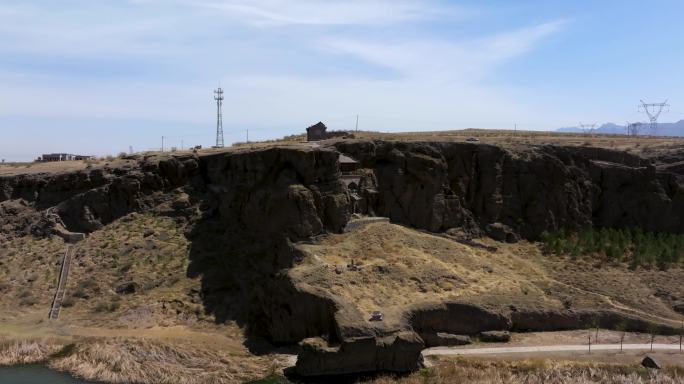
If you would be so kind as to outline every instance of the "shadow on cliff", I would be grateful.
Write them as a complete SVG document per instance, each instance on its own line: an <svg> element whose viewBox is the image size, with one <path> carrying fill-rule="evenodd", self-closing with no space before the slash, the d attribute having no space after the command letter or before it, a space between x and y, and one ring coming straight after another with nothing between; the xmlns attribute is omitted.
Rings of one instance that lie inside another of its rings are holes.
<svg viewBox="0 0 684 384"><path fill-rule="evenodd" d="M234 322L245 330L245 345L252 353L259 354L272 352L276 348L282 351L283 346L291 346L307 337L325 335L333 341L337 336L334 319L335 306L332 301L297 287L285 272L299 257L298 252L288 240L277 236L265 237L234 229L227 229L216 210L209 210L203 217L196 221L186 235L191 241L189 256L190 262L187 272L189 278L201 278L201 290L200 294L206 315L213 315L217 324Z"/></svg>
<svg viewBox="0 0 684 384"><path fill-rule="evenodd" d="M233 237L226 233L218 214L211 211L194 223L186 235L191 241L189 256L190 263L187 272L188 278L201 278L201 291L198 293L203 303L205 314L213 315L217 324L234 322L244 330L247 338L246 346L251 349L262 349L267 347L263 342L265 334L257 311L253 307L254 298L263 287L264 282L262 276L254 271L260 268L252 262L259 256L251 254L250 245L255 244L247 239L240 245Z"/></svg>

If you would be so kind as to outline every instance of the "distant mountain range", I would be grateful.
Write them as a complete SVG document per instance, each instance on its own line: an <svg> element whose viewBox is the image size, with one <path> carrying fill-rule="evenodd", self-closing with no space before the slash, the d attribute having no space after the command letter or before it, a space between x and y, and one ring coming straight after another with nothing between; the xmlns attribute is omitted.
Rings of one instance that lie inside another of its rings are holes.
<svg viewBox="0 0 684 384"><path fill-rule="evenodd" d="M684 137L684 120L673 123L658 123L657 135L664 136L675 136ZM600 134L626 134L626 127L623 125L619 125L612 123L606 123L595 129L594 132ZM582 128L576 127L566 127L557 129L558 132L566 132L570 133L583 132ZM640 134L646 135L651 133L648 124L644 124L641 128Z"/></svg>

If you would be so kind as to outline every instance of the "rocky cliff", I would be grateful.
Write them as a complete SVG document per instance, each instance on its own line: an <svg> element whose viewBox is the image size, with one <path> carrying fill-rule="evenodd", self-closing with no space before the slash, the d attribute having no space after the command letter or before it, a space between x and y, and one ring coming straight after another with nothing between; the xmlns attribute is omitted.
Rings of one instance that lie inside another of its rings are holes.
<svg viewBox="0 0 684 384"><path fill-rule="evenodd" d="M465 303L437 303L407 310L404 323L391 329L372 327L349 305L323 290L294 281L287 271L303 258L295 242L314 241L316 236L343 230L354 209L373 215L389 217L393 222L435 232L458 230L473 236L487 235L498 240L535 239L544 231L587 227L639 227L645 230L684 233L684 178L634 155L594 148L543 146L508 148L477 144L430 142L342 141L318 148L303 145L200 155L137 157L124 166L58 174L28 175L0 178L0 236L47 235L51 224L43 213L51 207L71 231L90 233L133 211L152 211L175 217L191 242L188 276L202 278L202 298L206 310L220 322L234 320L245 326L250 335L269 338L272 343L294 344L304 340L297 369L304 376L383 370L404 371L415 369L420 364L420 352L438 330L469 334L487 330L512 329L536 330L569 328L586 325L589 316L582 313L530 313L501 308L472 307ZM361 162L359 189L350 191L341 180L338 161L340 151ZM601 321L609 322L614 313L605 313ZM645 326L636 319L629 319L636 328Z"/></svg>
<svg viewBox="0 0 684 384"><path fill-rule="evenodd" d="M566 228L573 229L588 226L617 228L638 227L645 230L678 233L684 232L684 179L675 173L659 171L649 161L627 153L597 148L545 146L510 148L468 143L445 143L344 141L336 144L337 149L360 160L363 167L372 170L377 181L377 198L370 207L377 215L390 217L392 221L437 232L456 227L464 227L475 233L482 231L499 239L521 237L535 239L544 231Z"/></svg>

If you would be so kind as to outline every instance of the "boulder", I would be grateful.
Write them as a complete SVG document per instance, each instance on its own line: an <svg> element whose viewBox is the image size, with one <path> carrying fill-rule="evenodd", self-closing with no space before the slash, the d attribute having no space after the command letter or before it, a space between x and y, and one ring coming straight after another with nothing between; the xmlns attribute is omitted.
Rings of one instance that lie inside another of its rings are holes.
<svg viewBox="0 0 684 384"><path fill-rule="evenodd" d="M122 295L133 294L140 291L141 285L136 282L127 282L119 284L115 287L115 292L118 294Z"/></svg>
<svg viewBox="0 0 684 384"><path fill-rule="evenodd" d="M466 335L456 335L448 333L438 332L434 336L424 335L423 338L425 342L427 347L440 346L452 346L467 345L471 343L471 338Z"/></svg>
<svg viewBox="0 0 684 384"><path fill-rule="evenodd" d="M419 368L422 361L421 351L425 346L422 340L413 331L400 331L386 336L368 336L355 338L343 341L340 345L329 346L327 342L319 338L307 339L302 342L295 369L300 376L320 376L354 374L380 371L401 373L413 371Z"/></svg>
<svg viewBox="0 0 684 384"><path fill-rule="evenodd" d="M677 312L677 313L684 314L684 302L678 302L673 305L673 310Z"/></svg>
<svg viewBox="0 0 684 384"><path fill-rule="evenodd" d="M485 231L492 239L503 242L514 243L519 240L519 236L508 226L501 223L494 223L486 226Z"/></svg>
<svg viewBox="0 0 684 384"><path fill-rule="evenodd" d="M492 309L465 302L445 302L441 303L428 303L419 305L411 309L409 313L409 321L414 330L424 338L430 340L432 336L440 332L458 335L474 335L484 331L510 329L512 324L509 316L501 310Z"/></svg>
<svg viewBox="0 0 684 384"><path fill-rule="evenodd" d="M655 369L661 369L661 365L653 357L649 356L645 356L642 361L641 364L643 367Z"/></svg>
<svg viewBox="0 0 684 384"><path fill-rule="evenodd" d="M509 342L511 338L510 331L486 331L479 334L479 339L484 342Z"/></svg>

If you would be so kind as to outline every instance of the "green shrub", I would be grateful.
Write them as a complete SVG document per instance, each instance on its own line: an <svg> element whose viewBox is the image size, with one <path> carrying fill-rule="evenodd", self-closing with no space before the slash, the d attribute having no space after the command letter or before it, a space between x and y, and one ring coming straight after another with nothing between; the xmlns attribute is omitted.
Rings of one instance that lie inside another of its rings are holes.
<svg viewBox="0 0 684 384"><path fill-rule="evenodd" d="M542 234L541 239L545 253L568 254L574 257L582 256L599 256L611 261L629 261L634 265L658 265L665 268L672 264L681 262L684 258L684 235L663 233L645 232L641 229L627 230L629 229L585 228L577 232L559 231L550 233L546 232Z"/></svg>

